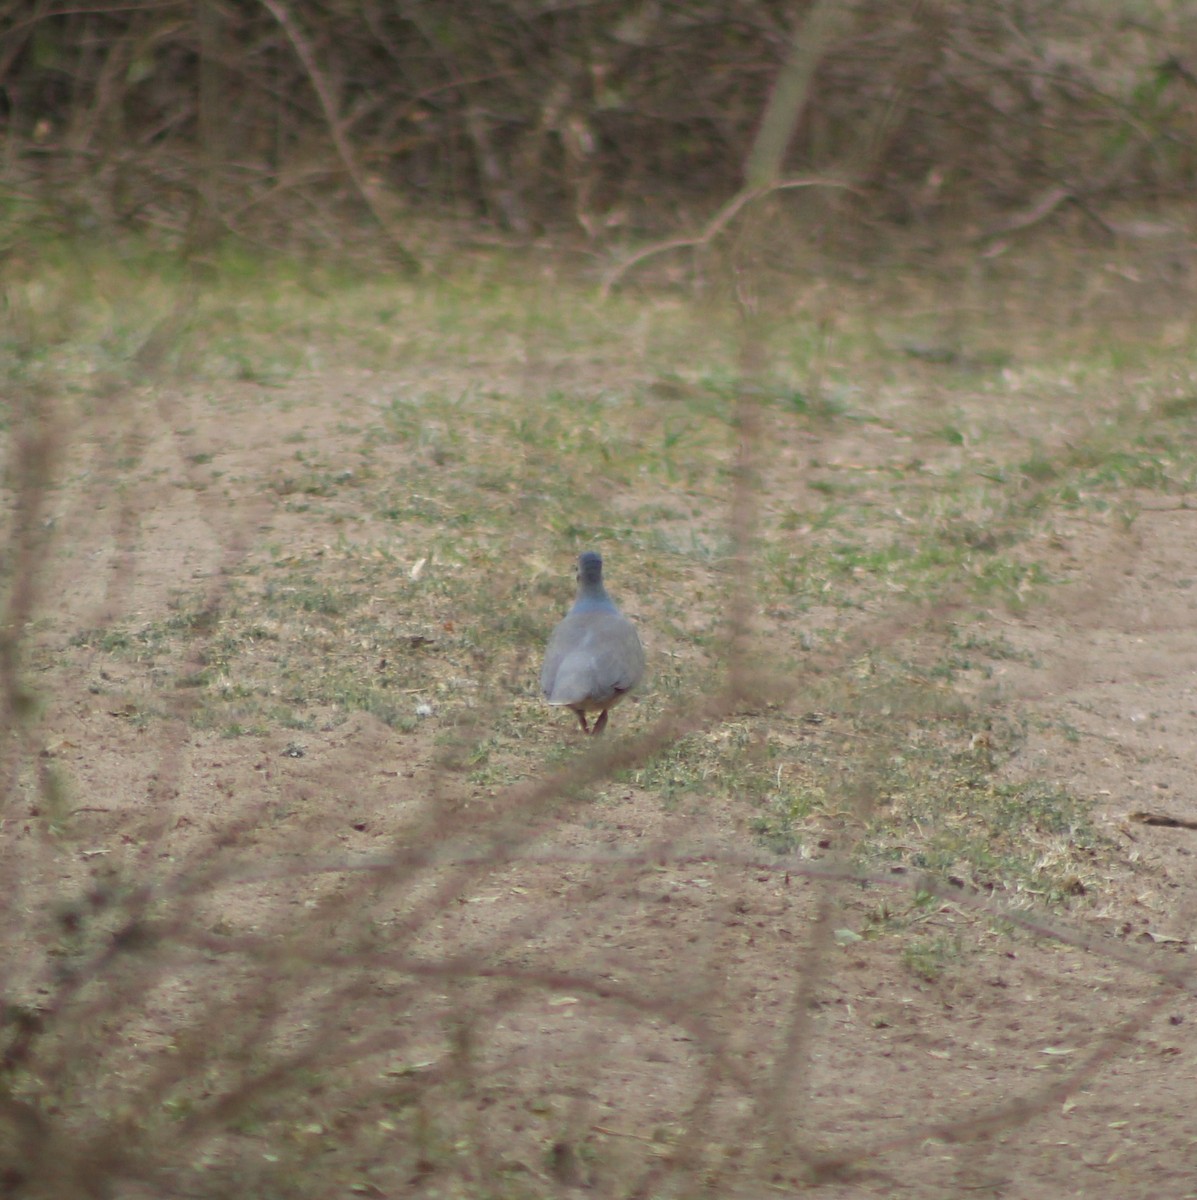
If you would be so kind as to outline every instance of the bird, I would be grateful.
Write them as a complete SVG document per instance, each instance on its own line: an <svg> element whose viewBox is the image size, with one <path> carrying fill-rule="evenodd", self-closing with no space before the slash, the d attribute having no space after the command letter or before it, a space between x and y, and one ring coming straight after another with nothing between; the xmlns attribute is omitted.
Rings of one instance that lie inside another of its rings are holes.
<svg viewBox="0 0 1197 1200"><path fill-rule="evenodd" d="M577 714L583 733L601 734L607 723L609 710L641 681L645 666L644 651L634 623L622 614L610 598L603 583L601 555L593 550L580 554L577 561L577 594L573 606L551 633L540 678L543 696L550 705L569 707ZM586 713L599 713L591 729Z"/></svg>

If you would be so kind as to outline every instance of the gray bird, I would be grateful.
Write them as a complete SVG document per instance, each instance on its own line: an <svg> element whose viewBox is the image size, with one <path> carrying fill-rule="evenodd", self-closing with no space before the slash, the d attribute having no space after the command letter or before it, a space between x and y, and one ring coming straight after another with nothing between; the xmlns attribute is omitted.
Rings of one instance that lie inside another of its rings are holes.
<svg viewBox="0 0 1197 1200"><path fill-rule="evenodd" d="M576 600L566 617L554 628L547 649L541 677L542 692L549 705L568 706L577 714L583 732L601 734L608 720L608 711L642 680L645 664L643 649L634 624L619 611L606 592L602 577L602 557L589 550L579 555L577 572L578 588ZM600 713L591 730L586 719L586 712Z"/></svg>

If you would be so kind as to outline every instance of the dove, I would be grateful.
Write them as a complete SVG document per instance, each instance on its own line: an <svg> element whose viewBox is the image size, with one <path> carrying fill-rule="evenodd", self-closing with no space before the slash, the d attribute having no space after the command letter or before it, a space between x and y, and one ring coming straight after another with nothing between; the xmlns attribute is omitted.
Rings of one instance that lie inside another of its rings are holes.
<svg viewBox="0 0 1197 1200"><path fill-rule="evenodd" d="M542 692L549 705L569 707L577 714L583 733L601 734L607 723L609 710L641 681L645 667L644 651L634 623L623 615L608 595L603 582L601 554L589 550L578 557L576 600L566 616L553 630L546 651L541 677ZM588 724L587 713L598 713L592 727Z"/></svg>

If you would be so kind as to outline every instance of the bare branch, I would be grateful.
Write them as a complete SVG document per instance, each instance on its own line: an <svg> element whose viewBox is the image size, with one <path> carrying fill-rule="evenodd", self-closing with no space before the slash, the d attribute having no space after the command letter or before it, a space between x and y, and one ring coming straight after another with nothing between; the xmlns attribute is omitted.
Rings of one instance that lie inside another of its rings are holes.
<svg viewBox="0 0 1197 1200"><path fill-rule="evenodd" d="M311 46L282 0L261 0L283 29L294 48L315 90L325 117L326 124L338 154L359 195L376 222L386 235L404 270L410 273L418 273L421 268L420 262L397 235L390 221L379 206L373 187L366 177L346 136L331 89L318 64Z"/></svg>

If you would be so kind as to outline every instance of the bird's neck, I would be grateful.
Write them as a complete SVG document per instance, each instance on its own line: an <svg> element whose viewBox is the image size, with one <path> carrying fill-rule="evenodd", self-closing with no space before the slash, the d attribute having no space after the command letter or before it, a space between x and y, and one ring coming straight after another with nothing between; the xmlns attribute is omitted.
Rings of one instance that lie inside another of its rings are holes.
<svg viewBox="0 0 1197 1200"><path fill-rule="evenodd" d="M572 610L575 613L582 613L615 610L615 606L606 592L602 583L585 585L580 588Z"/></svg>

